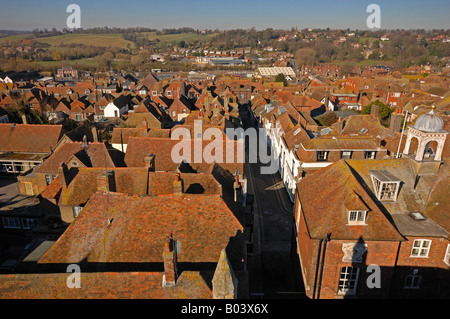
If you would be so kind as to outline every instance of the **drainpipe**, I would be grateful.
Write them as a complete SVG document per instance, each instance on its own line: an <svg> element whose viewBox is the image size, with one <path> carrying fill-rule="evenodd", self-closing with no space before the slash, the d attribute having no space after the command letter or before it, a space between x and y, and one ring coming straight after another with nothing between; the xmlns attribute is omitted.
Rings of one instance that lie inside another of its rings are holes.
<svg viewBox="0 0 450 319"><path fill-rule="evenodd" d="M326 238L325 238L323 246L322 259L320 265L320 275L318 283L318 286L317 299L320 299L320 297L321 283L323 274L324 262L326 251L327 242L331 240L330 239L331 233L328 233Z"/></svg>
<svg viewBox="0 0 450 319"><path fill-rule="evenodd" d="M316 269L314 281L313 291L313 295L312 299L315 299L316 289L317 283L317 279L319 270L320 258L321 251L323 239L320 239L319 243L319 247L317 256Z"/></svg>

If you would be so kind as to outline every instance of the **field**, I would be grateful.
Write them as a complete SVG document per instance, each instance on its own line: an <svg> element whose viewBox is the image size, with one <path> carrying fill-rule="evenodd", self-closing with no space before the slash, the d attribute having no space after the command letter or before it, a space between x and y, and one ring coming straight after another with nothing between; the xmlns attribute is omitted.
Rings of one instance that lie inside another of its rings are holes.
<svg viewBox="0 0 450 319"><path fill-rule="evenodd" d="M38 42L47 46L51 49L62 49L65 45L74 44L80 44L88 46L107 47L122 49L131 48L135 48L135 44L131 41L125 40L121 34L68 34L46 37L35 38L30 34L22 34L20 35L13 35L0 38L0 42L22 40L26 38L34 39ZM211 34L203 35L194 33L164 34L159 35L154 32L142 32L138 34L152 41L158 39L160 45L176 45L182 40L186 42L187 44L196 41L208 41L213 38L216 34Z"/></svg>
<svg viewBox="0 0 450 319"><path fill-rule="evenodd" d="M143 32L139 34L146 37L150 40L153 41L157 39L159 40L161 44L177 44L181 41L185 41L186 43L190 43L194 41L208 41L212 39L217 34L208 34L204 35L193 33L168 34L157 35L156 32Z"/></svg>
<svg viewBox="0 0 450 319"><path fill-rule="evenodd" d="M52 47L59 47L70 44L82 44L87 46L108 47L123 49L127 48L129 44L129 46L134 48L134 43L130 41L124 40L121 34L67 34L63 35L49 37L45 37L37 39L38 42L46 44Z"/></svg>

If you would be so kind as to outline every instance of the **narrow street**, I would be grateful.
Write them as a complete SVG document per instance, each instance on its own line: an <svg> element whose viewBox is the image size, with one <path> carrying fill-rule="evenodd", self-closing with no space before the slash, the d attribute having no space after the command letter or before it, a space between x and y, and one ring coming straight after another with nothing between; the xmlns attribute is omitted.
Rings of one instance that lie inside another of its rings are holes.
<svg viewBox="0 0 450 319"><path fill-rule="evenodd" d="M247 163L244 169L248 180L249 194L254 194L254 241L253 256L248 259L250 278L250 292L252 296L272 299L279 298L304 298L303 288L296 249L292 244L293 218L293 204L290 200L286 190L279 174L261 174L261 163ZM253 126L247 112L241 111L241 119L245 130Z"/></svg>

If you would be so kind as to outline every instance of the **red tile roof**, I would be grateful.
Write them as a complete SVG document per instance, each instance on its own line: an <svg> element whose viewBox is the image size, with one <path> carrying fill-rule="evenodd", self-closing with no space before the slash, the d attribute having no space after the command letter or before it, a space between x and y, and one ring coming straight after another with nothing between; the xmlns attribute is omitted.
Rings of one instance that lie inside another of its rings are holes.
<svg viewBox="0 0 450 319"><path fill-rule="evenodd" d="M360 180L356 177L349 165L343 160L339 161L312 174L307 175L298 183L297 187L303 215L305 219L309 231L309 235L313 238L325 238L327 233L331 233L331 238L336 239L349 239L356 240L361 237L365 240L402 240L404 239L391 223L361 184ZM363 205L368 207L368 214L366 220L367 225L357 226L348 226L348 218L349 206L361 207ZM349 202L348 196L354 199L359 199Z"/></svg>
<svg viewBox="0 0 450 319"><path fill-rule="evenodd" d="M96 193L98 186L97 179L106 169L104 168L80 168L68 187L62 189L58 205L81 206L88 202L91 197ZM147 182L148 168L107 168L108 171L113 171L114 189L110 191L116 191L122 193L137 195L147 195Z"/></svg>
<svg viewBox="0 0 450 319"><path fill-rule="evenodd" d="M88 143L88 148L84 150L82 148L83 142L67 142L61 146L49 157L35 169L35 172L40 173L52 173L56 174L61 163L63 162L67 164L68 162L74 155L78 158L88 167L113 167L115 166L104 143Z"/></svg>
<svg viewBox="0 0 450 319"><path fill-rule="evenodd" d="M55 147L57 143L62 136L63 132L62 125L41 125L19 124L11 125L13 124L0 124L0 152L19 152L42 153L51 153L51 149Z"/></svg>
<svg viewBox="0 0 450 319"><path fill-rule="evenodd" d="M212 292L199 272L189 271L183 271L178 279L175 287L166 288L162 286L164 272L127 272L81 273L81 288L68 288L67 281L70 273L26 274L0 275L0 299L7 299L197 299L212 299Z"/></svg>
<svg viewBox="0 0 450 319"><path fill-rule="evenodd" d="M185 262L194 263L215 262L219 260L221 250L226 248L231 243L230 239L234 238L243 232L243 227L220 197L215 195L191 195L131 196L123 194L97 192L63 234L38 262L42 264L49 263L77 263L84 260L89 263L94 262L118 263L125 262L150 263L154 262L163 263L161 249L169 232L180 245L181 249L177 256L177 260L181 263ZM107 222L112 219L111 225Z"/></svg>
<svg viewBox="0 0 450 319"><path fill-rule="evenodd" d="M213 162L212 158L210 163L202 156L200 163L195 163L195 157L194 153L196 143L193 139L177 140L170 138L151 138L131 137L128 142L127 151L125 155L125 163L130 167L140 167L144 166L144 158L151 154L156 155L155 160L155 171L176 171L184 158L190 164L192 168L198 172L210 172ZM221 160L220 166L234 174L236 171L243 172L243 163L239 163L237 159L239 154L237 143L230 140L226 141L215 141L224 148L222 156L218 156ZM213 157L215 155L213 146L209 140L200 140L201 144L201 151L199 147L198 154L206 152L206 155L210 153L206 147L211 148ZM192 154L179 154L180 158L172 159L172 151L174 148L174 154L178 155L176 147L181 147L183 145ZM233 152L234 161L228 164L226 160L227 152ZM243 162L242 157L239 161ZM179 143L187 143L185 144L178 144Z"/></svg>

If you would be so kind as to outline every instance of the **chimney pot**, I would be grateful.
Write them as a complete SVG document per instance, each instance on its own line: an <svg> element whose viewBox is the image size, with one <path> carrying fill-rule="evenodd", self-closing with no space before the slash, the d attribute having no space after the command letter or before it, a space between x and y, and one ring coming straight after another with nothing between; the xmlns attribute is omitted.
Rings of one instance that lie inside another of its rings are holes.
<svg viewBox="0 0 450 319"><path fill-rule="evenodd" d="M173 183L173 194L175 195L179 195L183 194L184 189L183 188L183 181L180 176L180 173L177 173L175 177L175 179Z"/></svg>

